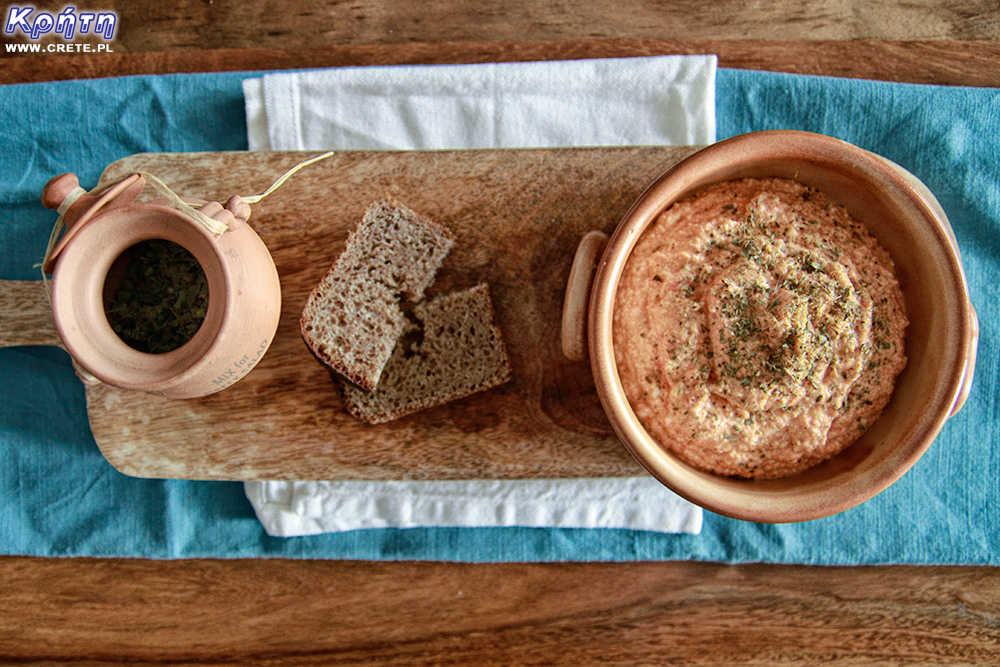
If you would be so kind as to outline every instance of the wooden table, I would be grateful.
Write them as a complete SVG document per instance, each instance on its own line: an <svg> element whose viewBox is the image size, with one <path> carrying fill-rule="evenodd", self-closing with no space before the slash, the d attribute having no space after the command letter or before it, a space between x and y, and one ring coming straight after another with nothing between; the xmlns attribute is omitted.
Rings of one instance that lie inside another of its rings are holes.
<svg viewBox="0 0 1000 667"><path fill-rule="evenodd" d="M196 560L166 561L0 557L0 663L35 664L426 664L818 664L997 664L1000 660L1000 569L980 567L819 567L685 563L468 564L260 560ZM78 9L115 10L120 20L113 53L0 57L0 84L130 74L405 63L491 62L686 53L717 53L720 66L949 85L1000 86L1000 7L991 0L923 0L895 5L833 0L818 5L791 0L756 3L728 0L713 3L580 0L570 3L354 0L349 1L179 0L172 2L111 0L77 3ZM65 2L34 2L56 14Z"/></svg>

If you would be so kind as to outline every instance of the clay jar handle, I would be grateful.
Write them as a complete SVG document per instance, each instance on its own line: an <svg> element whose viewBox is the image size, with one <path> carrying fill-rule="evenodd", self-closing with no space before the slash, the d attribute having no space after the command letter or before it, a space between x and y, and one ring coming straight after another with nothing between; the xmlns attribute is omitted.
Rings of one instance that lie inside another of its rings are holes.
<svg viewBox="0 0 1000 667"><path fill-rule="evenodd" d="M609 238L604 232L593 230L583 236L577 248L568 279L564 299L561 328L561 345L564 356L571 361L582 361L588 358L587 341L587 326L589 299L594 275Z"/></svg>
<svg viewBox="0 0 1000 667"><path fill-rule="evenodd" d="M113 184L96 196L83 192L75 175L70 172L53 178L44 187L41 201L45 207L58 210L65 206L61 213L66 230L56 244L48 249L42 269L45 273L52 273L58 257L76 234L100 211L105 208L113 208L128 205L135 201L145 186L145 179L138 174L132 174ZM75 192L79 193L73 201L68 200Z"/></svg>

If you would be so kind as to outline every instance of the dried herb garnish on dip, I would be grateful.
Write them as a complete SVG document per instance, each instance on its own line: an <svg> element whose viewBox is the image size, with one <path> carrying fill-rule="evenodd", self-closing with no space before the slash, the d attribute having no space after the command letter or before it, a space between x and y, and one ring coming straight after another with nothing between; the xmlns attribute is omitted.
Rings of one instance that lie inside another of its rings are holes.
<svg viewBox="0 0 1000 667"><path fill-rule="evenodd" d="M204 270L191 253L176 242L154 239L137 243L127 251L129 259L123 280L107 302L105 310L111 327L122 340L139 351L150 353L165 353L179 348L193 337L203 322L208 307L208 285Z"/></svg>

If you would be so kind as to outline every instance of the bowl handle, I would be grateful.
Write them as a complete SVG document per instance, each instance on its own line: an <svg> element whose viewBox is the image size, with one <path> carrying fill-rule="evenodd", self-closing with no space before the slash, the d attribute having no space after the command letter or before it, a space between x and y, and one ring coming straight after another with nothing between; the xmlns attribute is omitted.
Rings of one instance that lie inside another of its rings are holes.
<svg viewBox="0 0 1000 667"><path fill-rule="evenodd" d="M969 316L970 322L970 345L969 352L963 374L961 389L949 415L949 418L958 413L964 405L970 392L972 386L977 355L979 336L979 330L978 317L976 311L970 306Z"/></svg>
<svg viewBox="0 0 1000 667"><path fill-rule="evenodd" d="M564 299L561 328L561 345L564 356L571 361L582 361L587 359L587 325L589 298L594 275L609 238L604 232L594 230L585 234L580 241L575 254L568 279Z"/></svg>

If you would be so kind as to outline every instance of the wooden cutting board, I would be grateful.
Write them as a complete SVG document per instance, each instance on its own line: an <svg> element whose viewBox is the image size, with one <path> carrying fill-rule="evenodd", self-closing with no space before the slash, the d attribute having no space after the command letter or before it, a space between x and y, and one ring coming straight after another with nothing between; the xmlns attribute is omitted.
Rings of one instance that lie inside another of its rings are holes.
<svg viewBox="0 0 1000 667"><path fill-rule="evenodd" d="M262 361L247 377L221 393L197 399L173 400L101 385L86 388L89 421L101 453L123 474L142 477L200 479L377 480L628 476L642 473L611 430L596 394L588 362L568 362L561 354L559 336L564 287L579 238L590 229L611 230L646 186L693 148L613 148L415 152L344 152L306 168L254 208L250 222L272 252L282 284L282 315L274 342ZM305 298L344 246L347 235L374 199L390 194L421 213L449 226L458 238L428 294L444 293L488 281L513 367L513 379L501 387L380 426L366 425L344 412L326 370L314 360L299 335L298 320ZM290 152L138 154L108 166L101 181L116 180L136 169L157 175L181 195L213 200L260 193L280 174L310 154ZM19 316L6 316L0 329L28 328L36 342L51 344L57 340L38 285L8 285L8 304L20 299ZM0 345L17 343L13 336L0 331Z"/></svg>

